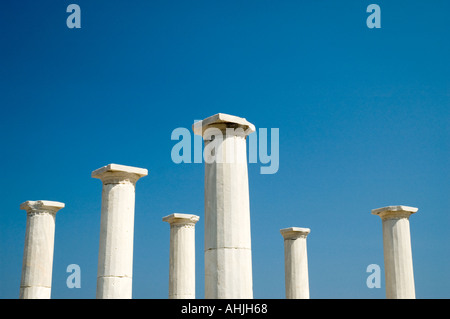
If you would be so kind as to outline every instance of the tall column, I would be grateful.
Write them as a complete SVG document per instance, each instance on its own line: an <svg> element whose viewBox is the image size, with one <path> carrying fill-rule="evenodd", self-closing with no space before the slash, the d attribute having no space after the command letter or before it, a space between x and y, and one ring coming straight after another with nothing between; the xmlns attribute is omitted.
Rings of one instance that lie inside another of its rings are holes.
<svg viewBox="0 0 450 319"><path fill-rule="evenodd" d="M385 271L386 289L386 298L391 299L415 299L415 292L413 268L411 244L409 219L410 215L418 211L418 208L403 206L388 206L381 208L372 210L372 214L380 216L382 220Z"/></svg>
<svg viewBox="0 0 450 319"><path fill-rule="evenodd" d="M246 147L246 136L255 131L255 126L243 118L219 113L193 125L194 133L203 137L205 144L204 152L205 164L205 298L227 298L231 299L242 298L253 298L251 245L249 194Z"/></svg>
<svg viewBox="0 0 450 319"><path fill-rule="evenodd" d="M162 220L170 224L170 247L169 270L169 299L195 299L195 225L199 218L197 215L175 213L164 217Z"/></svg>
<svg viewBox="0 0 450 319"><path fill-rule="evenodd" d="M112 299L114 298L125 299L132 297L132 277L133 255L134 218L135 204L135 185L138 179L147 175L148 171L145 169L114 164L110 164L92 172L92 177L101 179L103 183L101 213L100 238L98 263L97 286L96 298L101 299Z"/></svg>
<svg viewBox="0 0 450 319"><path fill-rule="evenodd" d="M49 299L51 295L52 272L53 260L55 229L55 216L58 211L66 205L64 203L49 201L27 201L19 205L21 209L26 210L27 216L25 242L23 260L22 273L19 299Z"/></svg>
<svg viewBox="0 0 450 319"><path fill-rule="evenodd" d="M309 299L309 277L308 272L307 249L306 238L310 231L311 230L307 228L292 227L288 228L282 229L280 231L284 239L285 269L285 283L286 299Z"/></svg>

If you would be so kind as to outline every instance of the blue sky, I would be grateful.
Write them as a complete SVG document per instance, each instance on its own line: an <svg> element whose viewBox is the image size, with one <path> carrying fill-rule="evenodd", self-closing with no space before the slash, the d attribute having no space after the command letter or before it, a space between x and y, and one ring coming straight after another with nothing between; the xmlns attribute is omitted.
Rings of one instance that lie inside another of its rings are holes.
<svg viewBox="0 0 450 319"><path fill-rule="evenodd" d="M90 177L92 171L111 162L149 169L149 175L137 182L136 196L133 298L168 298L169 226L160 219L175 212L201 215L196 227L196 266L197 298L204 298L203 238L204 234L204 164L173 164L171 132L178 127L190 128L194 121L220 112L245 117L258 128L280 128L280 170L274 175L260 175L260 163L249 164L254 298L284 298L284 250L279 229L294 226L310 228L308 251L311 298L385 298L384 273L380 290L366 288L367 265L377 263L384 272L381 219L370 214L372 208L401 204L420 208L410 219L417 298L449 298L450 273L449 160L450 52L448 16L449 1L254 1L3 1L0 6L0 131L2 178L0 198L4 206L0 226L0 298L18 298L27 213L18 208L26 200L52 200L64 202L67 206L57 214L52 289L52 298L95 298L100 221L101 182ZM73 2L81 6L81 29L68 29L66 7ZM366 7L373 2L381 7L381 29L368 29ZM66 288L67 266L74 263L81 267L81 288Z"/></svg>

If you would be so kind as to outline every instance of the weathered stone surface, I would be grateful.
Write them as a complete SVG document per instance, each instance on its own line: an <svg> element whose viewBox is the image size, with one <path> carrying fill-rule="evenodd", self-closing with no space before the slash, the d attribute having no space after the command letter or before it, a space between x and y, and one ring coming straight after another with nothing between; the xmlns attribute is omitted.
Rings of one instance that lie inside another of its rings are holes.
<svg viewBox="0 0 450 319"><path fill-rule="evenodd" d="M162 220L170 224L170 247L169 270L169 299L195 299L195 223L199 220L199 216L195 215L175 213L164 217Z"/></svg>
<svg viewBox="0 0 450 319"><path fill-rule="evenodd" d="M309 299L309 281L308 266L307 251L306 238L310 232L310 228L291 227L289 228L281 229L280 232L284 239L285 269L285 283L286 299Z"/></svg>
<svg viewBox="0 0 450 319"><path fill-rule="evenodd" d="M203 135L208 128L215 128L225 133L226 129L230 128L219 142L215 141L220 151L213 150L215 161L206 161L207 155L205 153L205 298L253 298L251 246L249 193L246 151L246 135L255 131L254 125L242 118L220 113L192 125L195 134L202 135L205 141L205 151L211 141Z"/></svg>
<svg viewBox="0 0 450 319"><path fill-rule="evenodd" d="M411 214L416 213L419 209L412 207L399 205L397 206L389 206L372 210L372 214L380 216L382 220L383 236L384 261L385 265L386 298L391 299L415 299L415 290L413 268L411 244L409 218Z"/></svg>
<svg viewBox="0 0 450 319"><path fill-rule="evenodd" d="M112 299L116 298L125 299L132 297L133 242L134 230L135 192L135 185L138 179L148 174L146 169L114 164L110 164L92 172L92 177L101 179L103 183L99 251L97 283L97 292L96 297L99 299Z"/></svg>
<svg viewBox="0 0 450 319"><path fill-rule="evenodd" d="M244 118L242 118L235 116L222 113L218 113L203 120L198 122L194 123L192 127L194 134L198 135L203 136L205 130L211 127L222 129L225 129L226 127L233 128L240 127L249 134L255 131L255 126Z"/></svg>
<svg viewBox="0 0 450 319"><path fill-rule="evenodd" d="M64 203L49 201L26 201L20 205L20 208L26 210L27 214L27 218L25 242L23 260L22 273L19 299L49 299L51 295L52 272L54 244L55 224L55 215L61 208L66 207Z"/></svg>

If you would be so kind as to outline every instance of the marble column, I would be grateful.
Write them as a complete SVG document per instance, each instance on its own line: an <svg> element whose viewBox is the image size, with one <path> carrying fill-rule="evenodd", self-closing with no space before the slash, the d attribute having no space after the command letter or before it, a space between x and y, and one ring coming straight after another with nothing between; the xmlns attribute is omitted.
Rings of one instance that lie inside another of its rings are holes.
<svg viewBox="0 0 450 319"><path fill-rule="evenodd" d="M20 208L27 211L27 216L25 242L23 260L22 273L19 299L49 299L51 295L52 272L54 247L55 227L55 214L66 205L64 203L42 200L44 201L27 201L21 204Z"/></svg>
<svg viewBox="0 0 450 319"><path fill-rule="evenodd" d="M307 228L292 227L288 228L282 229L280 231L284 239L285 271L285 283L286 299L309 299L309 277L308 272L307 249L306 238L310 231L311 230Z"/></svg>
<svg viewBox="0 0 450 319"><path fill-rule="evenodd" d="M245 119L230 115L220 113L193 124L194 133L203 137L205 144L204 150L205 168L205 298L212 299L224 299L253 298L251 243L249 193L247 164L246 136L255 131L255 127Z"/></svg>
<svg viewBox="0 0 450 319"><path fill-rule="evenodd" d="M372 210L372 214L380 216L382 220L385 272L386 298L391 299L415 299L415 292L413 267L409 219L410 215L418 211L418 208L403 206L389 206Z"/></svg>
<svg viewBox="0 0 450 319"><path fill-rule="evenodd" d="M170 246L169 269L169 299L195 299L195 225L200 217L196 215L176 213L163 217L162 221L170 223Z"/></svg>
<svg viewBox="0 0 450 319"><path fill-rule="evenodd" d="M98 262L97 287L96 299L128 299L132 297L133 240L134 230L135 195L135 185L138 179L147 175L148 171L146 169L114 164L110 164L92 172L92 177L100 179L103 183L102 196L99 251Z"/></svg>

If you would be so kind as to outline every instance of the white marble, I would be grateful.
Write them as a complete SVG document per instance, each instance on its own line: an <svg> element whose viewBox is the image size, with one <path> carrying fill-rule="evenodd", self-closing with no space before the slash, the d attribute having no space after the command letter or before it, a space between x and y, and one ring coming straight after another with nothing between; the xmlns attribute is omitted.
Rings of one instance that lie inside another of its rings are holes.
<svg viewBox="0 0 450 319"><path fill-rule="evenodd" d="M380 216L382 220L385 273L386 298L391 299L415 299L415 291L413 267L411 243L409 219L410 215L417 212L417 208L399 205L401 206L389 206L372 210L372 214Z"/></svg>
<svg viewBox="0 0 450 319"><path fill-rule="evenodd" d="M255 131L255 127L245 119L220 113L192 125L194 133L202 136L205 142L205 152L212 152L205 155L205 298L212 299L222 299L253 298L252 264L251 251L250 214L246 143L246 136ZM216 136L211 142L208 128L221 132L223 136ZM210 143L214 143L217 147L211 151ZM212 161L207 161L212 157L216 158Z"/></svg>
<svg viewBox="0 0 450 319"><path fill-rule="evenodd" d="M99 299L128 299L132 297L133 240L134 232L135 190L135 185L138 179L147 175L148 171L146 169L114 164L110 164L92 172L92 177L100 179L103 183L102 196L99 252L98 261L97 288L96 297Z"/></svg>
<svg viewBox="0 0 450 319"><path fill-rule="evenodd" d="M23 260L22 273L19 299L49 299L51 295L52 272L54 247L55 227L55 214L66 205L59 202L41 200L39 201L27 201L21 204L20 208L27 211L27 216L25 242Z"/></svg>
<svg viewBox="0 0 450 319"><path fill-rule="evenodd" d="M169 299L195 299L195 224L199 221L199 216L195 215L175 213L164 217L162 220L170 224L170 241L169 274Z"/></svg>
<svg viewBox="0 0 450 319"><path fill-rule="evenodd" d="M224 129L227 127L239 127L246 131L247 131L247 135L255 131L255 126L244 118L222 113L218 113L203 120L198 122L194 123L192 127L194 134L198 135L203 136L205 132L205 130L211 127Z"/></svg>
<svg viewBox="0 0 450 319"><path fill-rule="evenodd" d="M309 299L309 279L308 268L307 249L306 238L310 232L309 228L290 227L290 228L281 229L280 232L284 239L285 271L285 290L287 299Z"/></svg>

